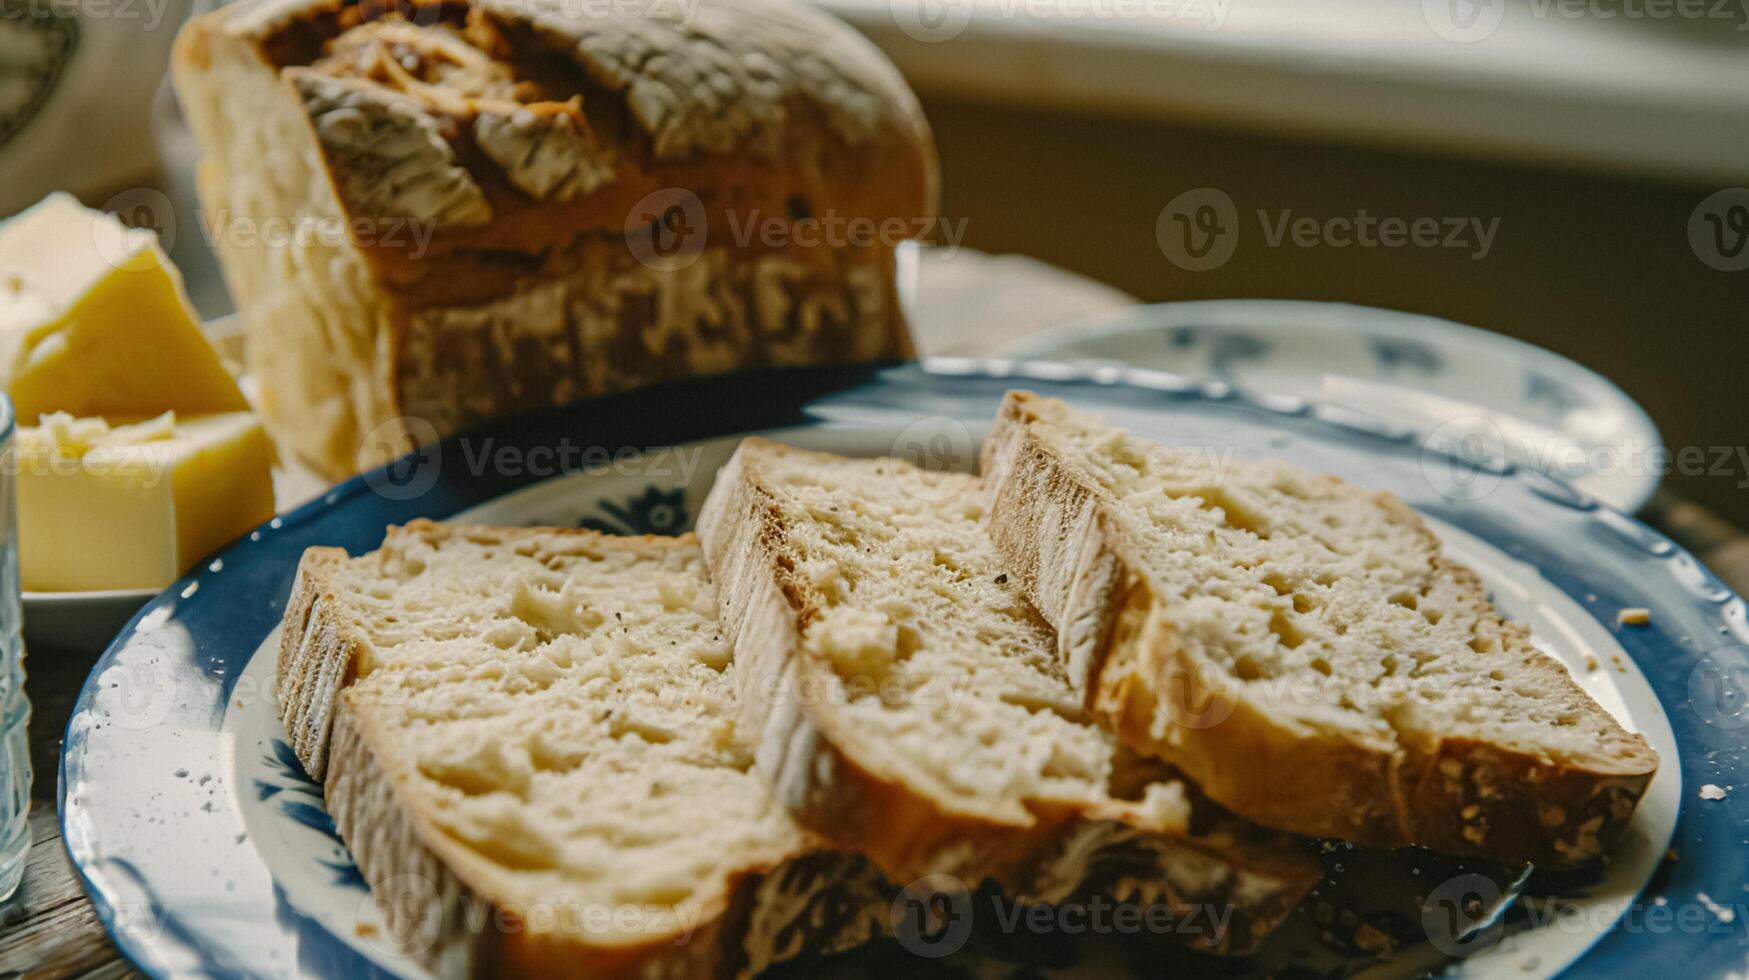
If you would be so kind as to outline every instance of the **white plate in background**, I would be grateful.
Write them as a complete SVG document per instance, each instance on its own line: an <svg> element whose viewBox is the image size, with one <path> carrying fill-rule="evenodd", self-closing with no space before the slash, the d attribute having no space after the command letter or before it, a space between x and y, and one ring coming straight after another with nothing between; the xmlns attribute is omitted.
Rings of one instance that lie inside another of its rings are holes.
<svg viewBox="0 0 1749 980"><path fill-rule="evenodd" d="M1214 300L1148 305L1055 328L1003 347L1004 356L1061 361L1099 361L1168 371L1201 380L1221 381L1253 393L1289 396L1337 406L1434 436L1433 440L1470 457L1505 457L1557 478L1622 511L1635 512L1651 498L1668 463L1657 428L1639 404L1603 376L1563 356L1510 337L1434 317L1348 304L1277 300Z"/></svg>

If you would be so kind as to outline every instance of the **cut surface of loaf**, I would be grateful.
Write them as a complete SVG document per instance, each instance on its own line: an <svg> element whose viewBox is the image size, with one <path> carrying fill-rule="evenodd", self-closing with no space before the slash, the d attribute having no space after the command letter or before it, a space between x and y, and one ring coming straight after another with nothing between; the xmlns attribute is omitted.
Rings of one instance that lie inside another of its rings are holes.
<svg viewBox="0 0 1749 980"><path fill-rule="evenodd" d="M1438 540L1414 512L1394 497L1276 463L1232 461L1154 446L1050 399L1011 391L984 450L983 471L991 492L991 533L1015 579L1059 631L1061 660L1086 699L1115 724L1131 747L1177 765L1223 806L1270 827L1382 846L1417 845L1508 860L1568 864L1596 859L1623 830L1659 763L1654 751L1587 696L1557 660L1538 649L1525 628L1500 616L1478 577L1443 554Z"/></svg>
<svg viewBox="0 0 1749 980"><path fill-rule="evenodd" d="M1052 634L1004 572L982 526L982 491L969 475L929 475L897 459L860 460L807 452L750 437L720 473L700 517L699 530L735 644L742 735L756 745L756 767L803 822L843 847L862 850L895 881L944 872L974 883L988 875L1019 895L1054 902L1093 886L1185 907L1215 906L1231 913L1231 929L1198 936L1195 944L1227 953L1252 946L1295 905L1318 874L1299 846L1227 820L1205 837L1191 834L1191 806L1179 781L1128 756L1079 703L1054 653Z"/></svg>
<svg viewBox="0 0 1749 980"><path fill-rule="evenodd" d="M451 526L422 521L391 530L380 550L354 559L335 549L311 549L304 557L287 615L277 683L281 710L301 760L325 782L329 807L358 864L398 921L412 951L443 975L716 976L751 971L780 958L847 947L874 935L885 921L888 889L863 860L827 850L773 800L734 738L732 658L698 546L691 539L613 538L585 531Z"/></svg>
<svg viewBox="0 0 1749 980"><path fill-rule="evenodd" d="M261 388L261 408L281 443L334 480L401 454L406 440L429 441L497 417L672 379L755 367L902 359L912 352L896 288L894 248L936 213L937 181L933 142L916 100L894 67L852 28L797 0L704 0L686 5L647 4L639 11L551 0L447 0L398 5L316 0L247 0L191 20L178 38L173 67L178 96L203 154L197 182L205 211L227 226L215 242L229 287L250 330L249 368Z"/></svg>

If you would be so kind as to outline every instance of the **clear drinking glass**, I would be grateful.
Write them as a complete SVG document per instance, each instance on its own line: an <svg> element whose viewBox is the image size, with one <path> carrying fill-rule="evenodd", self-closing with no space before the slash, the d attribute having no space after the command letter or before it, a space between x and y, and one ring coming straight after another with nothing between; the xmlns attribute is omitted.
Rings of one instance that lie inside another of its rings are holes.
<svg viewBox="0 0 1749 980"><path fill-rule="evenodd" d="M16 538L15 494L14 415L10 401L0 394L0 480L0 901L14 893L21 879L30 840L28 827L31 775L28 735L29 703L25 700L20 588Z"/></svg>

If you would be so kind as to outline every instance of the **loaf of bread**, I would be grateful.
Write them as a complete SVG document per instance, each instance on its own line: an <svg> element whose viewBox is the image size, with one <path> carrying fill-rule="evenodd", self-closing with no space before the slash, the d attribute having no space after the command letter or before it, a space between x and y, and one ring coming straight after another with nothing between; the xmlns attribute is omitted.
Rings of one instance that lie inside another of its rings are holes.
<svg viewBox="0 0 1749 980"><path fill-rule="evenodd" d="M757 366L904 358L912 351L895 290L894 240L933 218L938 190L933 145L915 99L892 66L851 28L794 0L719 0L653 5L640 17L612 4L567 4L559 0L415 0L404 5L311 0L247 0L190 22L178 41L173 69L178 95L204 154L197 177L204 214L235 300L248 323L248 368L259 381L262 408L279 441L332 479L482 420L671 378Z"/></svg>
<svg viewBox="0 0 1749 980"><path fill-rule="evenodd" d="M884 931L894 891L864 860L828 849L775 803L733 736L731 651L697 545L692 539L612 538L585 531L447 526L422 521L391 530L380 550L354 559L337 549L314 548L303 557L285 617L275 693L298 756L324 787L337 827L410 951L441 976L703 977L745 975L780 959L850 947Z"/></svg>
<svg viewBox="0 0 1749 980"><path fill-rule="evenodd" d="M982 492L971 478L941 487L899 460L856 460L801 451L753 437L721 471L700 516L699 531L735 647L741 735L753 745L756 769L801 822L844 848L862 851L895 881L948 873L971 883L990 877L1025 898L1052 903L1096 882L1125 900L1231 911L1226 927L1188 937L1193 945L1217 952L1248 951L1293 908L1318 876L1300 844L1215 817L1207 833L1191 833L1192 804L1180 781L1129 758L1081 706L1055 658L1052 634L1001 569L981 523Z"/></svg>
<svg viewBox="0 0 1749 980"><path fill-rule="evenodd" d="M1438 539L1401 500L1280 464L1216 460L1148 444L1052 400L1010 392L982 454L991 498L990 528L1007 572L1058 631L1060 661L1081 694L1135 749L1171 762L1230 810L1269 827L1387 847L1418 844L1448 852L1564 866L1595 860L1623 832L1657 767L1656 753L1581 691L1563 665L1537 648L1526 629L1501 617L1475 574L1443 555Z"/></svg>

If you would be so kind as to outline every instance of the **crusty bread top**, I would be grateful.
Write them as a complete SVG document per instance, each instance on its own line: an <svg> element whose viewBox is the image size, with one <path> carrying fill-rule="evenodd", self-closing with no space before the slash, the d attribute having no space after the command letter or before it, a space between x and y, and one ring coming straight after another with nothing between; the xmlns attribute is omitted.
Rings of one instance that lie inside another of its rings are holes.
<svg viewBox="0 0 1749 980"><path fill-rule="evenodd" d="M558 111L569 101L552 90L553 77L529 61L543 54L571 63L605 92L618 93L656 160L727 154L745 150L768 155L776 150L793 99L817 110L830 129L851 146L876 137L882 125L911 125L902 114L917 102L892 65L855 31L828 15L786 0L705 0L696 4L658 2L638 5L568 4L560 0L420 0L407 6L354 4L333 0L269 0L248 6L232 23L232 34L256 40L279 68L319 63L338 77L361 77L383 94L407 94L438 110ZM404 58L397 67L378 61L396 53Z"/></svg>
<svg viewBox="0 0 1749 980"><path fill-rule="evenodd" d="M391 531L380 550L352 560L332 549L314 549L304 573L324 575L323 589L357 646L357 679L340 694L384 770L423 829L423 837L465 883L503 908L527 916L523 926L593 945L640 944L671 934L679 941L724 913L734 878L809 852L816 845L771 798L733 737L731 661L699 550L692 539L614 538L583 531L485 528L418 521Z"/></svg>
<svg viewBox="0 0 1749 980"><path fill-rule="evenodd" d="M559 0L417 0L412 5L343 3L339 0L259 0L235 5L195 22L179 52L179 84L195 85L212 66L215 37L251 47L264 71L278 72L304 106L342 202L354 218L422 222L437 231L428 245L381 233L357 239L374 262L391 263L392 278L414 275L420 259L469 250L537 256L585 231L623 235L635 203L658 191L676 188L702 197L713 241L758 251L760 235L734 236L724 217L732 207L743 222L819 216L920 220L933 216L937 189L933 144L917 101L889 61L850 27L795 0L712 0L644 3L639 17L611 4L569 4Z"/></svg>
<svg viewBox="0 0 1749 980"><path fill-rule="evenodd" d="M1174 451L1137 439L1054 400L1011 391L1001 413L1016 428L1002 437L1037 439L1079 482L1097 489L1109 527L1104 538L1156 597L1155 612L1179 643L1219 669L1221 680L1266 701L1279 723L1391 751L1419 752L1446 739L1466 739L1595 774L1648 776L1658 758L1641 736L1629 732L1587 696L1558 661L1538 649L1526 628L1499 615L1477 576L1441 553L1439 541L1413 511L1396 498L1278 463L1235 461L1214 454Z"/></svg>
<svg viewBox="0 0 1749 980"><path fill-rule="evenodd" d="M796 612L798 651L827 689L777 693L800 698L832 744L865 771L931 801L944 813L1015 827L1030 826L1036 808L1102 809L1145 830L1185 833L1189 809L1178 782L1152 782L1123 801L1113 799L1115 741L1081 707L1055 658L1051 631L1008 579L982 528L982 492L972 476L932 477L898 459L846 459L749 437L720 477L753 488L768 520L760 532L775 556L778 584Z"/></svg>

